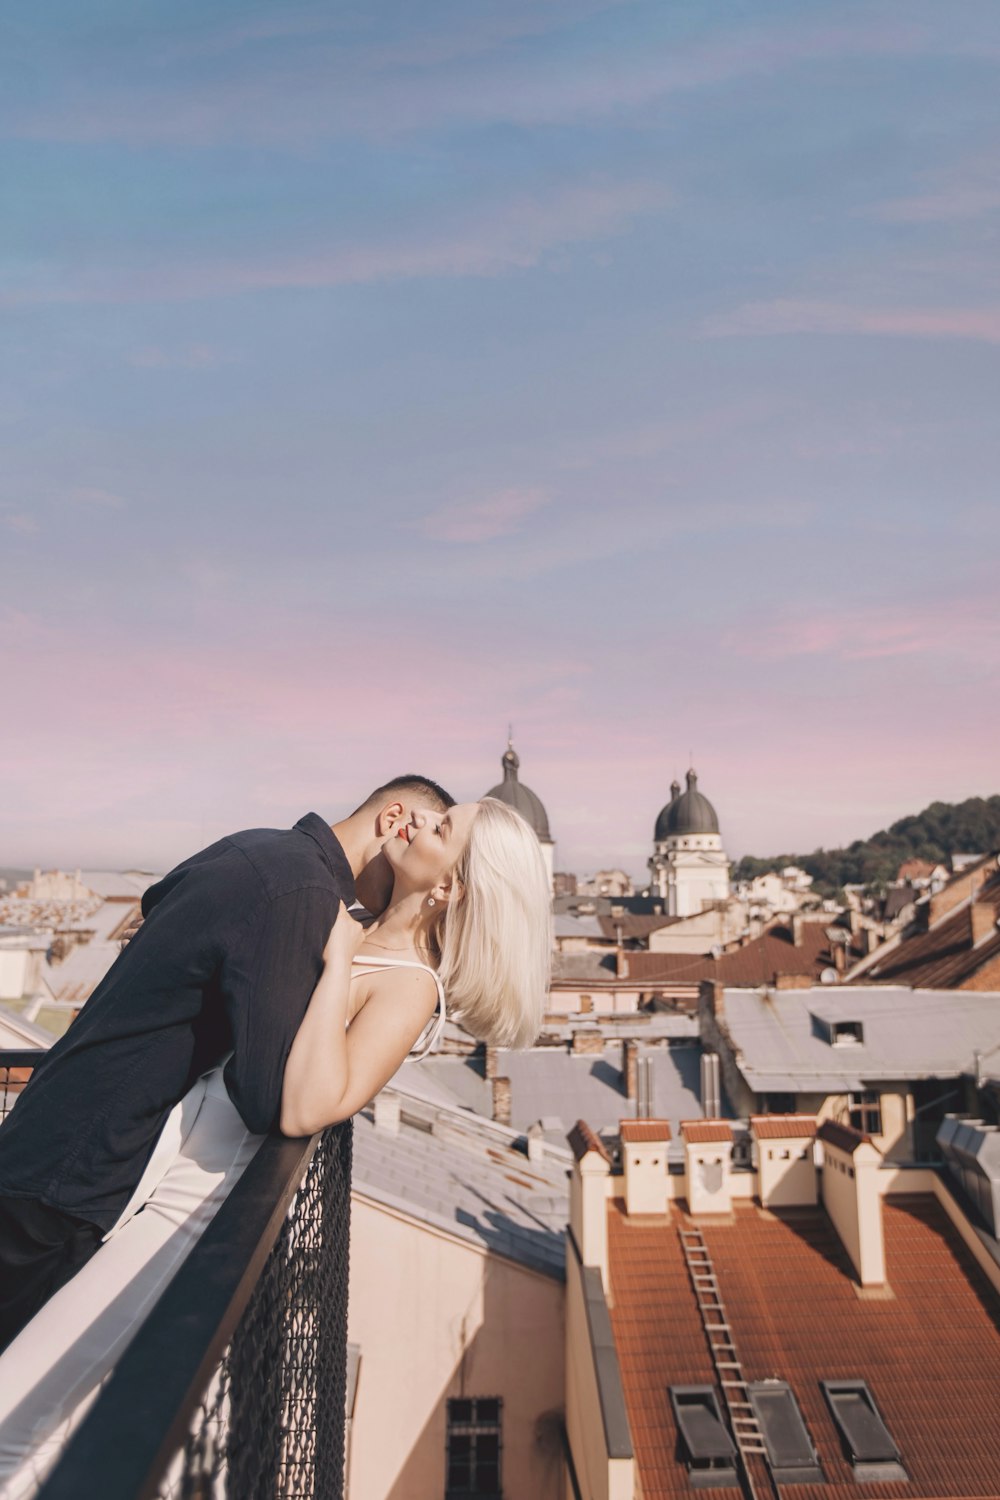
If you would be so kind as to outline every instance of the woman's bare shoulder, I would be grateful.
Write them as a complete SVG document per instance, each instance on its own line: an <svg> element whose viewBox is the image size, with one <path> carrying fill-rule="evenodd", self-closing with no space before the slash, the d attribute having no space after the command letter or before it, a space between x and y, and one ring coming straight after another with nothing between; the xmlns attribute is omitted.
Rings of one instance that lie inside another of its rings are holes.
<svg viewBox="0 0 1000 1500"><path fill-rule="evenodd" d="M363 983L372 997L385 995L395 998L425 996L436 1000L438 992L437 982L432 969L414 964L410 966L397 965L390 968L372 970L364 975Z"/></svg>

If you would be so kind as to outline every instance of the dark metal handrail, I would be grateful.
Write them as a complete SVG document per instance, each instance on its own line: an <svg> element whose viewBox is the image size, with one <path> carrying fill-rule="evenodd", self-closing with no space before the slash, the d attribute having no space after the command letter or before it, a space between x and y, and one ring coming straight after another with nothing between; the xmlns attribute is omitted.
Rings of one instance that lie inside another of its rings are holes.
<svg viewBox="0 0 1000 1500"><path fill-rule="evenodd" d="M36 1048L8 1049L0 1049L0 1068L21 1067L36 1067L46 1055L45 1049Z"/></svg>
<svg viewBox="0 0 1000 1500"><path fill-rule="evenodd" d="M242 1314L320 1138L308 1140L268 1138L154 1307L139 1333L127 1348L85 1421L72 1437L37 1500L80 1500L82 1476L100 1475L101 1500L151 1500L168 1461L183 1442L190 1417Z"/></svg>

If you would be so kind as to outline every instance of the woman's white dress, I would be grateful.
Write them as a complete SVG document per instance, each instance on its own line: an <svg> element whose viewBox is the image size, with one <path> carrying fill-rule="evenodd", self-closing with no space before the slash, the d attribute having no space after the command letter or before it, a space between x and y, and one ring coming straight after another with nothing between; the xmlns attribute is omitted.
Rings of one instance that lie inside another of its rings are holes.
<svg viewBox="0 0 1000 1500"><path fill-rule="evenodd" d="M200 1079L169 1115L135 1194L97 1252L65 1286L56 1292L0 1356L0 1500L27 1500L34 1495L68 1438L87 1411L107 1375L264 1140L249 1132L227 1094L221 1065ZM410 1056L423 1056L437 1044L445 1021L444 995L436 972L429 968L438 986L439 1006ZM360 956L354 961L359 973L397 966L426 967L403 960L375 960Z"/></svg>

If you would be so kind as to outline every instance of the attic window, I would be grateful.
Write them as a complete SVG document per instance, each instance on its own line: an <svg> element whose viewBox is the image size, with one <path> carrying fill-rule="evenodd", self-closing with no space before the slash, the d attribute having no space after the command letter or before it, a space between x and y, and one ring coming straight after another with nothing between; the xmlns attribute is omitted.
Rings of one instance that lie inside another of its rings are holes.
<svg viewBox="0 0 1000 1500"><path fill-rule="evenodd" d="M691 1485L696 1488L733 1486L737 1484L735 1445L723 1422L715 1391L711 1385L670 1386L669 1393Z"/></svg>
<svg viewBox="0 0 1000 1500"><path fill-rule="evenodd" d="M830 1027L832 1046L863 1044L864 1039L863 1032L863 1024L859 1021L833 1021Z"/></svg>
<svg viewBox="0 0 1000 1500"><path fill-rule="evenodd" d="M907 1479L898 1450L879 1412L872 1393L863 1379L822 1381L822 1388L841 1437L846 1454L853 1466L855 1478L861 1482L881 1482Z"/></svg>
<svg viewBox="0 0 1000 1500"><path fill-rule="evenodd" d="M762 1434L773 1476L778 1483L820 1483L824 1476L795 1397L788 1383L782 1380L773 1379L748 1384L748 1396Z"/></svg>

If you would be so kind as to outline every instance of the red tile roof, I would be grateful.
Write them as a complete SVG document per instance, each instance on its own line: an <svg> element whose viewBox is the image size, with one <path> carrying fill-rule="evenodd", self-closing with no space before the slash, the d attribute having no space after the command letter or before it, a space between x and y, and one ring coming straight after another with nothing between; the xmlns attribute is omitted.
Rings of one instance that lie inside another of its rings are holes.
<svg viewBox="0 0 1000 1500"><path fill-rule="evenodd" d="M832 1120L825 1120L817 1132L819 1140L830 1144L852 1155L862 1143L871 1142L870 1136L845 1123Z"/></svg>
<svg viewBox="0 0 1000 1500"><path fill-rule="evenodd" d="M969 904L965 904L928 930L915 931L858 975L857 983L905 985L914 988L959 988L988 962L1000 955L1000 928L976 945L973 940L972 917ZM980 888L976 896L977 904L991 908L1000 920L1000 874Z"/></svg>
<svg viewBox="0 0 1000 1500"><path fill-rule="evenodd" d="M815 1116L788 1114L780 1115L750 1116L751 1132L759 1139L783 1139L813 1137L817 1131L817 1122Z"/></svg>
<svg viewBox="0 0 1000 1500"><path fill-rule="evenodd" d="M931 1197L885 1199L883 1209L891 1298L859 1299L849 1263L823 1211L799 1210L785 1217L740 1205L729 1223L703 1223L702 1231L716 1272L745 1379L782 1378L791 1383L828 1481L788 1489L792 1500L902 1500L1000 1496L1000 1338L993 1314L995 1295L941 1207ZM680 1247L677 1210L665 1225L627 1222L620 1199L608 1205L611 1316L644 1500L689 1500L692 1492L678 1450L666 1387L684 1383L717 1383ZM909 1482L857 1483L822 1394L821 1379L866 1379L903 1459ZM738 1488L713 1490L720 1500L740 1500ZM770 1493L765 1475L754 1470L760 1493Z"/></svg>
<svg viewBox="0 0 1000 1500"><path fill-rule="evenodd" d="M597 1153L610 1163L610 1157L606 1147L599 1137L585 1121L579 1120L568 1134L568 1142L576 1160L581 1160L590 1150Z"/></svg>
<svg viewBox="0 0 1000 1500"><path fill-rule="evenodd" d="M729 1122L716 1120L704 1120L700 1121L682 1121L680 1127L684 1140L691 1143L732 1142L733 1130Z"/></svg>
<svg viewBox="0 0 1000 1500"><path fill-rule="evenodd" d="M643 1120L624 1120L620 1122L620 1139L626 1143L661 1143L671 1141L671 1129L669 1121L646 1119Z"/></svg>
<svg viewBox="0 0 1000 1500"><path fill-rule="evenodd" d="M831 924L825 921L802 923L800 945L795 944L791 927L776 925L742 947L716 957L678 953L628 952L628 979L650 985L683 981L692 983L713 978L731 987L753 987L774 983L778 976L795 974L817 980L824 970L835 966L827 929ZM848 962L852 963L861 957L861 953L851 951Z"/></svg>

